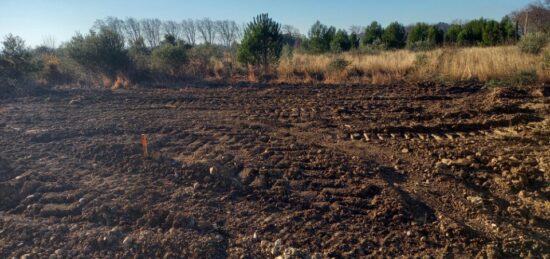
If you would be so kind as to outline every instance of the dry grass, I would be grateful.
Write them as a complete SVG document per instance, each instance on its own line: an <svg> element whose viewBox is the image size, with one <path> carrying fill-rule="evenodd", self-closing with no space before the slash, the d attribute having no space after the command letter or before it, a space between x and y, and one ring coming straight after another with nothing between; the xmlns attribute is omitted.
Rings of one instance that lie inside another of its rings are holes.
<svg viewBox="0 0 550 259"><path fill-rule="evenodd" d="M540 82L550 82L550 70L544 55L550 51L550 47L546 48L541 55L532 55L521 53L516 46L500 46L502 47L478 48L447 48L424 52L415 52L404 50L382 52L378 54L358 54L350 53L338 54L312 55L296 53L291 57L283 57L277 71L280 82L297 83L321 82L330 83L369 83L380 84L403 80L419 81L436 80L454 81L475 79L486 82L491 81L508 81L513 82L530 79ZM347 67L336 69L330 64L336 59L344 59L350 63Z"/></svg>

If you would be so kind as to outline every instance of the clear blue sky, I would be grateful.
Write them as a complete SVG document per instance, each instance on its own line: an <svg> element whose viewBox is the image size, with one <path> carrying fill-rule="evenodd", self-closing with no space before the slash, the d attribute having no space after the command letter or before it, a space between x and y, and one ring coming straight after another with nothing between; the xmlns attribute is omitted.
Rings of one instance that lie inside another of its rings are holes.
<svg viewBox="0 0 550 259"><path fill-rule="evenodd" d="M441 21L450 22L456 19L472 19L481 17L499 19L512 11L528 4L531 0L362 0L210 0L80 0L0 0L0 37L10 33L23 37L28 44L35 45L42 43L45 36L53 36L58 43L68 40L76 31L87 32L96 19L112 16L123 18L127 17L144 18L159 18L165 20L180 20L184 18L194 18L231 19L241 23L248 22L255 15L266 12L282 24L290 24L300 29L300 33L307 33L308 28L317 20L329 25L347 29L352 25L366 25L375 19L384 25L396 20L406 25L414 22L421 21L432 23Z"/></svg>

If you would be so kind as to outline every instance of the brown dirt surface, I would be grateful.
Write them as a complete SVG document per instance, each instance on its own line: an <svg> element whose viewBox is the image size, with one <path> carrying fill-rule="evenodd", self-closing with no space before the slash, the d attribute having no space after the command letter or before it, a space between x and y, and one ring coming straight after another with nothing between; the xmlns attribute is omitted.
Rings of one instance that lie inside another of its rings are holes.
<svg viewBox="0 0 550 259"><path fill-rule="evenodd" d="M105 91L99 90L65 90L41 96L0 99L0 258L124 258L135 256L173 258L288 258L441 257L452 256L464 258L522 257L549 258L550 251L550 97L527 90L488 90L474 84L453 85L419 84L379 86L258 86ZM150 157L143 158L140 142L141 134L147 134Z"/></svg>

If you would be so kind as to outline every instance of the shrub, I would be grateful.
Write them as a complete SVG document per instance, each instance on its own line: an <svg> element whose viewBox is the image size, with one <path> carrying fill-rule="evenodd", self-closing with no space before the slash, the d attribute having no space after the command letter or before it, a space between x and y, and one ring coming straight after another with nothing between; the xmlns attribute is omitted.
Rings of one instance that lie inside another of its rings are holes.
<svg viewBox="0 0 550 259"><path fill-rule="evenodd" d="M543 70L550 70L550 51L549 53L548 51L544 53L542 60L542 65L541 65Z"/></svg>
<svg viewBox="0 0 550 259"><path fill-rule="evenodd" d="M124 47L124 40L121 35L113 31L107 29L103 29L98 32L91 31L89 34L84 36L79 34L73 37L66 47L67 54L83 67L95 73L99 73L112 79L115 79L117 73L125 70L130 62L127 52Z"/></svg>
<svg viewBox="0 0 550 259"><path fill-rule="evenodd" d="M281 28L280 24L269 18L268 14L261 14L254 18L252 22L248 24L245 30L243 39L237 55L239 62L257 66L262 65L266 75L269 71L270 65L278 63L281 53L283 45L283 40L280 29Z"/></svg>
<svg viewBox="0 0 550 259"><path fill-rule="evenodd" d="M342 71L346 69L351 63L345 59L343 58L336 58L329 63L329 69L335 71Z"/></svg>
<svg viewBox="0 0 550 259"><path fill-rule="evenodd" d="M538 80L538 78L537 71L533 69L534 70L527 70L521 71L516 75L515 75L511 82L517 86L531 86L536 84Z"/></svg>
<svg viewBox="0 0 550 259"><path fill-rule="evenodd" d="M190 65L186 67L188 72L195 76L214 76L215 74L214 68L215 64L214 60L221 60L223 57L223 50L218 46L210 44L202 44L196 46L189 50L189 59Z"/></svg>
<svg viewBox="0 0 550 259"><path fill-rule="evenodd" d="M176 76L178 74L178 70L187 62L187 50L185 45L182 41L178 42L169 41L163 43L160 47L154 50L151 55L153 68L154 68L160 72L168 74L172 76Z"/></svg>
<svg viewBox="0 0 550 259"><path fill-rule="evenodd" d="M419 41L411 43L408 44L408 48L414 51L428 51L433 49L437 47L438 46L434 43L430 41L426 40L422 41Z"/></svg>
<svg viewBox="0 0 550 259"><path fill-rule="evenodd" d="M28 75L29 73L34 72L38 70L38 66L32 62L32 56L30 52L25 45L24 40L17 36L13 36L12 34L7 35L2 43L3 49L0 55L0 68L3 72L4 76L8 76L14 78Z"/></svg>
<svg viewBox="0 0 550 259"><path fill-rule="evenodd" d="M425 54L417 54L415 58L415 63L414 63L416 67L422 67L428 65L428 56Z"/></svg>
<svg viewBox="0 0 550 259"><path fill-rule="evenodd" d="M545 34L539 33L529 33L531 34L524 35L521 40L517 44L519 48L523 53L532 54L539 54L545 46L547 43L547 37Z"/></svg>
<svg viewBox="0 0 550 259"><path fill-rule="evenodd" d="M307 74L310 80L320 82L325 80L325 74L322 70L313 68L308 68L306 71Z"/></svg>

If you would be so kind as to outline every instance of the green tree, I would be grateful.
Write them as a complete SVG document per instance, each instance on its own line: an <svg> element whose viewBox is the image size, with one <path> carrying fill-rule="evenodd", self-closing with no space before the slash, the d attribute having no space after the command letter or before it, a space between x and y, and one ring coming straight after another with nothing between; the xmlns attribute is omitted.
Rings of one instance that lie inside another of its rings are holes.
<svg viewBox="0 0 550 259"><path fill-rule="evenodd" d="M444 40L444 33L438 26L434 25L433 25L429 27L427 34L427 42L428 40L431 44L438 45L442 44Z"/></svg>
<svg viewBox="0 0 550 259"><path fill-rule="evenodd" d="M382 34L383 36L384 31L382 27L378 22L374 21L370 24L370 25L365 28L365 32L363 37L362 40L362 44L366 46L375 43L375 41L377 41L381 40Z"/></svg>
<svg viewBox="0 0 550 259"><path fill-rule="evenodd" d="M393 22L385 29L381 39L383 44L388 48L393 49L403 48L406 44L406 38L407 36L406 31L404 26L397 22Z"/></svg>
<svg viewBox="0 0 550 259"><path fill-rule="evenodd" d="M495 21L487 21L483 29L482 36L482 42L484 46L493 46L498 44L501 43L503 38L501 29L499 23Z"/></svg>
<svg viewBox="0 0 550 259"><path fill-rule="evenodd" d="M448 44L457 44L458 42L458 37L459 35L462 31L462 26L457 24L454 24L449 27L449 28L445 33L444 37L444 41Z"/></svg>
<svg viewBox="0 0 550 259"><path fill-rule="evenodd" d="M32 56L30 52L26 46L24 40L18 36L13 36L12 34L8 34L4 39L2 43L3 47L0 57L0 70L3 70L4 73L11 77L18 77L30 72L35 71L36 69L32 62Z"/></svg>
<svg viewBox="0 0 550 259"><path fill-rule="evenodd" d="M503 37L503 41L507 43L515 42L517 39L517 33L515 24L509 16L504 16L500 23L500 28L502 32Z"/></svg>
<svg viewBox="0 0 550 259"><path fill-rule="evenodd" d="M333 27L329 27L317 21L311 28L308 34L308 38L306 46L306 50L311 53L318 54L328 52L331 48L331 43L336 33L336 29Z"/></svg>
<svg viewBox="0 0 550 259"><path fill-rule="evenodd" d="M244 33L244 37L238 50L237 57L240 63L255 65L263 65L265 75L269 72L270 64L274 64L278 62L281 55L283 44L283 39L281 33L281 28L280 24L269 18L268 14L261 14L256 17L247 26Z"/></svg>
<svg viewBox="0 0 550 259"><path fill-rule="evenodd" d="M349 36L350 43L351 45L351 49L357 49L359 47L360 41L359 36L354 32L352 32Z"/></svg>
<svg viewBox="0 0 550 259"><path fill-rule="evenodd" d="M158 70L169 74L176 77L178 71L187 61L187 49L184 42L180 40L178 42L175 37L171 35L165 35L165 39L161 43L159 47L153 50L152 55L152 63L154 68Z"/></svg>
<svg viewBox="0 0 550 259"><path fill-rule="evenodd" d="M428 39L428 32L430 28L429 24L423 23L417 23L416 25L412 27L412 28L408 34L407 39L407 44L410 48L414 43L425 41L429 40Z"/></svg>
<svg viewBox="0 0 550 259"><path fill-rule="evenodd" d="M114 78L117 72L121 72L126 69L129 63L128 53L124 47L124 38L119 34L109 29L103 28L98 32L92 31L88 34L84 36L80 34L75 35L66 46L66 50L70 58L74 60L83 67L94 72L100 73L108 77Z"/></svg>
<svg viewBox="0 0 550 259"><path fill-rule="evenodd" d="M350 42L349 36L347 32L343 30L338 30L331 42L330 44L330 48L332 52L336 52L336 53L348 51L351 49L351 40Z"/></svg>

